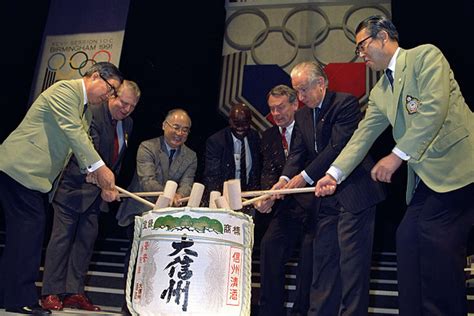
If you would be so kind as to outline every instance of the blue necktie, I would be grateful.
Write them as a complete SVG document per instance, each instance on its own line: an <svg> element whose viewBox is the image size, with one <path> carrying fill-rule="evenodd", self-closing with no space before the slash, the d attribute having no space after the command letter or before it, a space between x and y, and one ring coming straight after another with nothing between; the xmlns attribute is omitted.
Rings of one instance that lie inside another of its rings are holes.
<svg viewBox="0 0 474 316"><path fill-rule="evenodd" d="M314 110L314 129L314 135L315 147L314 147L316 152L318 152L317 145L317 124L319 117L320 112L320 108L318 107L317 106Z"/></svg>
<svg viewBox="0 0 474 316"><path fill-rule="evenodd" d="M170 167L175 153L176 151L176 149L171 149L169 155L169 165Z"/></svg>
<svg viewBox="0 0 474 316"><path fill-rule="evenodd" d="M84 106L84 107L81 118L83 118L86 112L88 107L87 102Z"/></svg>

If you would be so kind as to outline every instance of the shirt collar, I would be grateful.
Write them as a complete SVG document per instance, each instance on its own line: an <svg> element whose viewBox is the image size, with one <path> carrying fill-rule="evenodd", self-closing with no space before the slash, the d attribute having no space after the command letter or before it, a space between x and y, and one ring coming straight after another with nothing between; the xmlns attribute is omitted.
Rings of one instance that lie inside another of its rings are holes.
<svg viewBox="0 0 474 316"><path fill-rule="evenodd" d="M177 153L179 148L173 148L167 144L167 143L164 137L163 138L163 142L166 148L168 155L169 155L171 150L176 150Z"/></svg>
<svg viewBox="0 0 474 316"><path fill-rule="evenodd" d="M236 137L235 136L231 131L231 135L233 139L233 141L234 143L238 141L239 142L243 141L248 136L243 137L245 138L241 140Z"/></svg>
<svg viewBox="0 0 474 316"><path fill-rule="evenodd" d="M387 68L391 70L392 72L392 76L395 77L396 60L400 50L400 47L398 47L391 59Z"/></svg>
<svg viewBox="0 0 474 316"><path fill-rule="evenodd" d="M292 123L289 124L286 128L286 132L291 134L292 131L295 123L295 120L293 120ZM282 127L279 127L280 134L282 131Z"/></svg>
<svg viewBox="0 0 474 316"><path fill-rule="evenodd" d="M87 104L88 102L86 90L84 79L81 79L83 90L84 100L84 104Z"/></svg>

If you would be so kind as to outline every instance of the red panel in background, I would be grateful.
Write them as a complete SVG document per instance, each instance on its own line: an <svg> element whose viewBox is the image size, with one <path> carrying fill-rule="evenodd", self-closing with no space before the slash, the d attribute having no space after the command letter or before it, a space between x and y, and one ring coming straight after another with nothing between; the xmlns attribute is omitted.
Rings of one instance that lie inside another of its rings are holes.
<svg viewBox="0 0 474 316"><path fill-rule="evenodd" d="M366 93L366 68L365 63L329 63L324 69L328 77L329 83L329 90L340 92L344 92L352 94L358 99L362 98ZM273 125L275 124L271 113L267 113L266 117ZM305 105L298 100L299 108L300 108Z"/></svg>
<svg viewBox="0 0 474 316"><path fill-rule="evenodd" d="M330 63L324 69L328 77L329 81L329 90L350 93L354 95L359 99L366 94L366 68L365 63Z"/></svg>

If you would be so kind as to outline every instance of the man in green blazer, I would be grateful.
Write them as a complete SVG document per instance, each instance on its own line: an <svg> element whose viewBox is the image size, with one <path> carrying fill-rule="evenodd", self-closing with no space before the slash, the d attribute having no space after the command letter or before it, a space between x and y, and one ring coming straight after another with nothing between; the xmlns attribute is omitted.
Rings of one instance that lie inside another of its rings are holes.
<svg viewBox="0 0 474 316"><path fill-rule="evenodd" d="M466 244L470 228L474 222L474 204L469 202L474 194L474 115L467 105L446 59L437 47L430 45L422 45L406 51L398 46L398 33L391 21L382 16L372 16L361 22L356 30L356 53L373 70L380 71L384 70L384 74L370 93L367 112L350 141L328 170L326 176L317 182L315 195L320 196L333 194L337 187L352 171L364 157L375 140L390 124L393 128L392 134L396 144L391 153L379 161L370 172L375 181L390 182L393 174L403 162L407 162L408 176L406 199L408 206L404 217L397 230L397 249L399 308L401 315L467 315L467 305L463 271L466 255Z"/></svg>
<svg viewBox="0 0 474 316"><path fill-rule="evenodd" d="M112 172L104 163L95 149L87 133L91 120L91 113L87 109L86 104L99 104L105 102L110 95L115 95L123 80L123 76L115 66L106 62L94 64L81 79L59 81L47 89L36 99L19 125L0 146L0 198L5 215L6 225L6 244L3 252L0 282L0 301L7 311L26 314L45 315L51 312L39 307L35 283L38 275L45 224L48 198L48 193L54 193L53 184L73 153L84 173L89 173L102 189L102 198L107 201L112 201L118 196L114 186L115 179Z"/></svg>

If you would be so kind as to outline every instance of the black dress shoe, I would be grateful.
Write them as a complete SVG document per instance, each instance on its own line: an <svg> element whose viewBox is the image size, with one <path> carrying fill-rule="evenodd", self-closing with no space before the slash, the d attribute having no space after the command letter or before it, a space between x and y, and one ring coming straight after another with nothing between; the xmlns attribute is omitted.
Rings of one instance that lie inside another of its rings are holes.
<svg viewBox="0 0 474 316"><path fill-rule="evenodd" d="M34 315L41 316L46 315L50 315L52 311L45 309L44 309L38 305L34 306L27 306L15 308L10 308L6 309L7 312L11 312L16 313Z"/></svg>

